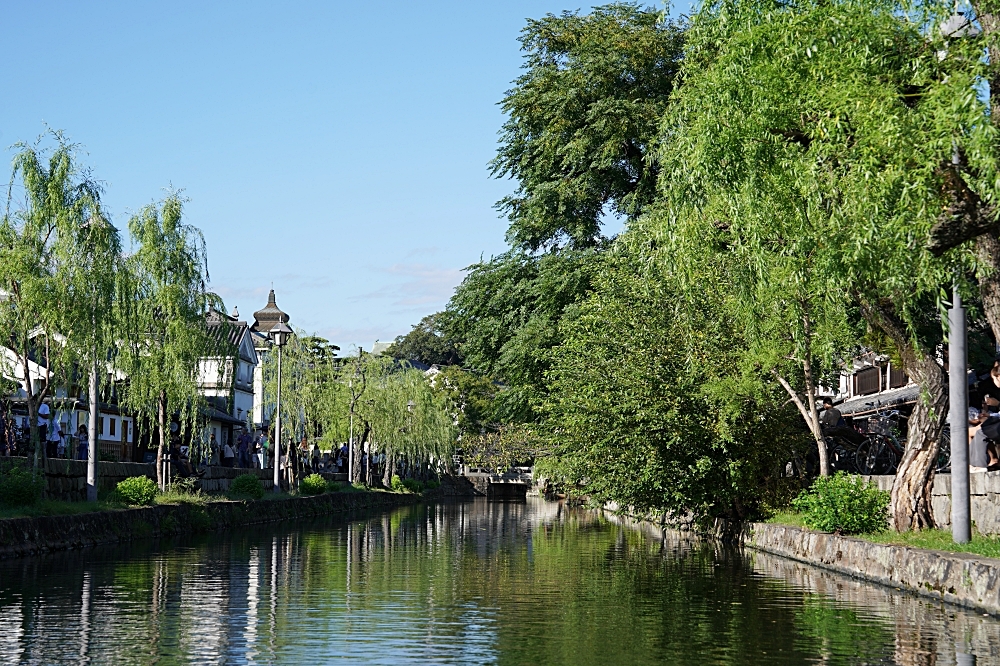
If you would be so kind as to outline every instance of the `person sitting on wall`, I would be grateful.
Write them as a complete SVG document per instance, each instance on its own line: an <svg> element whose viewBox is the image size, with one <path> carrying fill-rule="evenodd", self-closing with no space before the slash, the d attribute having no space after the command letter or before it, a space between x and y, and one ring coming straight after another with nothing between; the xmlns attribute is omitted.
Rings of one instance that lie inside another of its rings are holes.
<svg viewBox="0 0 1000 666"><path fill-rule="evenodd" d="M190 462L187 452L182 449L187 447L182 447L179 439L175 439L171 442L170 455L170 462L175 471L177 476L184 477L189 477L196 476L195 472Z"/></svg>
<svg viewBox="0 0 1000 666"><path fill-rule="evenodd" d="M823 411L820 415L820 424L822 432L827 436L834 437L839 437L847 440L857 446L863 440L863 436L852 428L846 426L846 422L842 415L841 411L834 406L831 398L827 397L822 400Z"/></svg>
<svg viewBox="0 0 1000 666"><path fill-rule="evenodd" d="M1000 455L998 455L998 442L1000 442L1000 383L1000 361L996 361L990 370L988 375L978 382L976 389L970 396L969 461L970 471L977 472L1000 469ZM973 413L978 406L978 416Z"/></svg>

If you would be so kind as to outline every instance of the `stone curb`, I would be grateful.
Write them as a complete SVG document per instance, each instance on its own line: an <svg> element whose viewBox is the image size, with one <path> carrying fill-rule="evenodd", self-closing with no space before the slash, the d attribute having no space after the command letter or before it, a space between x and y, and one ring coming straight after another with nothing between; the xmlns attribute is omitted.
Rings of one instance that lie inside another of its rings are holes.
<svg viewBox="0 0 1000 666"><path fill-rule="evenodd" d="M955 553L873 543L853 538L811 531L794 527L754 522L744 542L747 547L816 566L872 582L916 593L923 596L1000 616L1000 560L962 553Z"/></svg>
<svg viewBox="0 0 1000 666"><path fill-rule="evenodd" d="M215 502L203 505L167 505L70 515L0 519L0 559L26 556L50 551L76 549L105 544L189 533L237 529L241 526L316 517L358 510L390 508L420 502L420 496L385 492L359 492L355 493L328 493L323 495L275 500Z"/></svg>

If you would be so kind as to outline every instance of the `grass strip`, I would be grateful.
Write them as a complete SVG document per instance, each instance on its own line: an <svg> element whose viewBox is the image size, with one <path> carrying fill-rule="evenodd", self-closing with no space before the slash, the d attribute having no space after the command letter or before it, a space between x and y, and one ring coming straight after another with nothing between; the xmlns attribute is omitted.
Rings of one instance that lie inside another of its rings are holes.
<svg viewBox="0 0 1000 666"><path fill-rule="evenodd" d="M1000 536L974 533L971 541L964 544L956 544L953 540L950 532L939 528L919 531L901 533L888 530L882 532L852 535L851 536L874 543L903 546L922 549L943 551L953 553L968 553L991 558L1000 558ZM790 526L805 529L802 514L793 512L776 513L766 523Z"/></svg>

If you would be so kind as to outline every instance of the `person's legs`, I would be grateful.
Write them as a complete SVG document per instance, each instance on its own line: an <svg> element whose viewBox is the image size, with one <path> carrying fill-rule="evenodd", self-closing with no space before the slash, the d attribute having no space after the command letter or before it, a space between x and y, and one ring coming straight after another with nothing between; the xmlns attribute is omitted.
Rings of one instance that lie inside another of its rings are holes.
<svg viewBox="0 0 1000 666"><path fill-rule="evenodd" d="M984 468L989 465L989 457L987 451L989 441L978 426L974 435L971 440L969 450L969 464L971 467Z"/></svg>

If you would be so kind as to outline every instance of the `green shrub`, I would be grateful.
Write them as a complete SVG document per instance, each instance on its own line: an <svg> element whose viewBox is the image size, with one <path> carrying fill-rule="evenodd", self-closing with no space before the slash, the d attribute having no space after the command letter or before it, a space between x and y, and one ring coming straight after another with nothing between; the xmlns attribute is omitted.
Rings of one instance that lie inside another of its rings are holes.
<svg viewBox="0 0 1000 666"><path fill-rule="evenodd" d="M36 503L41 497L44 482L40 479L33 479L30 471L17 467L13 467L0 476L0 505L12 507L28 506Z"/></svg>
<svg viewBox="0 0 1000 666"><path fill-rule="evenodd" d="M803 523L809 528L829 532L851 534L881 532L887 528L887 510L889 503L889 493L878 489L876 485L867 483L859 477L839 472L831 477L818 477L809 488L804 490L791 502L795 508L803 513Z"/></svg>
<svg viewBox="0 0 1000 666"><path fill-rule="evenodd" d="M321 475L314 473L302 479L299 486L300 494L309 495L316 495L323 494L327 489L327 484Z"/></svg>
<svg viewBox="0 0 1000 666"><path fill-rule="evenodd" d="M139 477L130 477L118 483L117 488L118 493L129 505L149 505L153 504L157 491L157 486L155 482L147 477L143 476Z"/></svg>
<svg viewBox="0 0 1000 666"><path fill-rule="evenodd" d="M406 488L399 476L392 476L390 485L392 490L396 492L403 492Z"/></svg>
<svg viewBox="0 0 1000 666"><path fill-rule="evenodd" d="M433 490L439 488L441 484L436 480L428 480L424 485L425 491Z"/></svg>
<svg viewBox="0 0 1000 666"><path fill-rule="evenodd" d="M339 492L343 489L345 484L340 483L342 482L334 481L329 481L327 484L327 492Z"/></svg>
<svg viewBox="0 0 1000 666"><path fill-rule="evenodd" d="M234 495L249 497L255 499L261 499L264 495L264 487L260 480L256 475L250 474L243 474L234 478L230 485L230 493Z"/></svg>
<svg viewBox="0 0 1000 666"><path fill-rule="evenodd" d="M414 479L405 479L401 482L405 488L411 492L416 493L422 493L424 486L424 484L418 480Z"/></svg>

